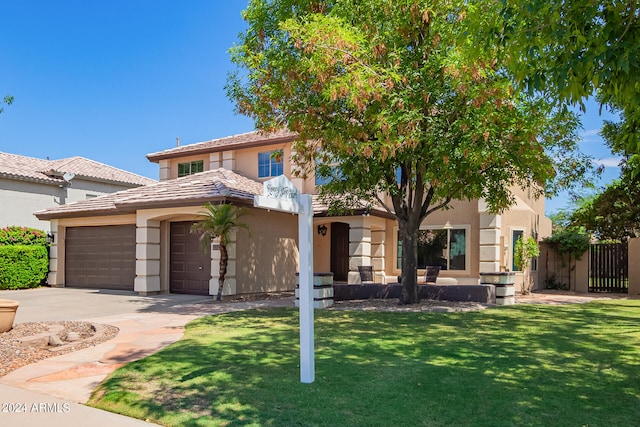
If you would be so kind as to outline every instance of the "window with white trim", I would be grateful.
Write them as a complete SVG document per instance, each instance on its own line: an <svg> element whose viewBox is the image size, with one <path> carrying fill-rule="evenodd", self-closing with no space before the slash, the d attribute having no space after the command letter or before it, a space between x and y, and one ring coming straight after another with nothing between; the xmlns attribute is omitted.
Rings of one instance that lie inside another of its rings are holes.
<svg viewBox="0 0 640 427"><path fill-rule="evenodd" d="M523 238L524 232L524 230L512 230L512 254L511 252L512 258L511 256L512 264L512 270L510 271L522 271L516 266L515 261L515 254L516 244L519 239Z"/></svg>
<svg viewBox="0 0 640 427"><path fill-rule="evenodd" d="M423 269L427 266L440 266L442 270L463 271L467 269L467 258L469 250L469 227L459 227L455 228L436 228L436 227L421 229L418 233L418 268ZM401 269L402 251L402 242L398 232L397 261L397 267Z"/></svg>
<svg viewBox="0 0 640 427"><path fill-rule="evenodd" d="M324 185L334 180L342 180L342 174L339 162L331 156L325 155L319 150L316 156L315 179L315 185L318 186Z"/></svg>
<svg viewBox="0 0 640 427"><path fill-rule="evenodd" d="M258 153L258 178L272 177L276 177L282 175L283 171L282 150L272 150L274 151L264 152Z"/></svg>
<svg viewBox="0 0 640 427"><path fill-rule="evenodd" d="M195 161L183 163L178 163L178 177L188 176L193 174L203 172L204 170L204 163L203 159L198 161Z"/></svg>

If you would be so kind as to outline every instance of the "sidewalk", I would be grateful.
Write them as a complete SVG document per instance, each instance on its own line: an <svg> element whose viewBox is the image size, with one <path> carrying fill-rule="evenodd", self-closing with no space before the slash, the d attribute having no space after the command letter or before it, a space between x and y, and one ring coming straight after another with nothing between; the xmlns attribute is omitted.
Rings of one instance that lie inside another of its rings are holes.
<svg viewBox="0 0 640 427"><path fill-rule="evenodd" d="M516 304L578 304L590 302L596 300L629 299L635 299L627 294L599 293L588 293L588 294L569 291L551 290L542 290L538 291L535 291L526 295L516 295Z"/></svg>
<svg viewBox="0 0 640 427"><path fill-rule="evenodd" d="M293 299L234 303L190 302L164 306L159 310L138 309L134 312L81 319L92 322L112 325L121 329L114 339L92 347L43 360L16 370L0 378L0 425L38 426L45 424L53 426L76 426L150 425L144 422L77 404L87 402L95 388L111 373L125 364L140 359L156 352L181 338L184 332L184 326L190 321L203 316L262 307L293 306Z"/></svg>
<svg viewBox="0 0 640 427"><path fill-rule="evenodd" d="M128 417L100 410L62 399L55 398L20 388L0 384L0 424L4 426L37 427L45 426L54 427L111 427L115 426L130 427L136 427L149 426L154 424Z"/></svg>

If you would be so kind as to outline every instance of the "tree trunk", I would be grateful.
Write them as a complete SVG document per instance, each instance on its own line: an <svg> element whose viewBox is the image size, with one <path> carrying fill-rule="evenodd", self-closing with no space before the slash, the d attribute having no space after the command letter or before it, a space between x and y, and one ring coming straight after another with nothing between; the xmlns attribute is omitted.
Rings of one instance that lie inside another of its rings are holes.
<svg viewBox="0 0 640 427"><path fill-rule="evenodd" d="M219 274L219 286L216 300L221 302L222 298L222 294L224 282L227 270L228 258L228 254L226 244L220 241L220 251Z"/></svg>
<svg viewBox="0 0 640 427"><path fill-rule="evenodd" d="M399 230L402 243L402 249L403 253L402 260L402 291L400 300L400 304L417 304L419 300L418 297L417 274L417 233L420 225L403 224L399 222Z"/></svg>

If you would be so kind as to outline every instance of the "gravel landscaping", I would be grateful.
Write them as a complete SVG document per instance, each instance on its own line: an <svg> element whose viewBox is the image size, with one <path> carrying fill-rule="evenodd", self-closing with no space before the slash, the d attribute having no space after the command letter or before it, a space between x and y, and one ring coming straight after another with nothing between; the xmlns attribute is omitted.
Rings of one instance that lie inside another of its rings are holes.
<svg viewBox="0 0 640 427"><path fill-rule="evenodd" d="M17 324L10 331L0 334L0 377L23 366L51 357L75 351L110 340L118 334L119 330L115 326L78 321L59 321L55 322L29 322Z"/></svg>

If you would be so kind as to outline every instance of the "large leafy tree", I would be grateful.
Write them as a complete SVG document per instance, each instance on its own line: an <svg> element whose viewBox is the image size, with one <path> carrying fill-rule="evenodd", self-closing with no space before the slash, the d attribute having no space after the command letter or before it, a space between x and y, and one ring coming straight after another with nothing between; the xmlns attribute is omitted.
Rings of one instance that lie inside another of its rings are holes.
<svg viewBox="0 0 640 427"><path fill-rule="evenodd" d="M570 214L569 222L574 225L581 226L601 239L623 240L632 237L640 237L640 177L635 173L636 167L629 164L632 154L629 149L625 135L624 127L627 120L627 114L623 111L621 115L621 121L617 123L606 121L602 133L613 153L622 155L622 173L620 179L616 180L597 193L579 199L575 208Z"/></svg>
<svg viewBox="0 0 640 427"><path fill-rule="evenodd" d="M640 188L640 180L630 178L617 180L610 184L598 194L591 197L584 198L577 209L571 213L571 224L583 227L601 239L623 240L632 237L640 237Z"/></svg>
<svg viewBox="0 0 640 427"><path fill-rule="evenodd" d="M239 70L229 78L228 93L236 101L238 111L254 118L258 128L269 131L286 127L300 136L293 146L300 174L305 175L319 164L318 173L332 180L320 190L348 208L364 202L381 204L397 221L403 248L402 269L403 303L416 303L417 235L421 223L431 212L448 207L452 200L484 199L495 212L508 207L513 201L512 188L530 186L539 197L555 175L557 184L565 184L588 168L589 163L575 152L577 119L565 110L553 108L545 99L519 92L500 61L500 44L478 40L469 25L494 12L489 1L478 7L461 0L437 1L398 0L328 1L300 0L252 0L243 15L249 26L230 53ZM337 174L331 165L340 164Z"/></svg>
<svg viewBox="0 0 640 427"><path fill-rule="evenodd" d="M640 19L640 9L637 1L601 0L560 0L556 1L540 0L506 0L495 4L494 15L492 21L478 20L476 29L492 43L502 43L505 62L513 72L517 81L531 91L541 91L561 102L583 105L585 99L596 94L602 103L626 113L619 127L620 134L619 139L630 153L630 162L634 176L640 172Z"/></svg>
<svg viewBox="0 0 640 427"><path fill-rule="evenodd" d="M230 204L222 204L216 205L209 203L204 206L205 210L203 214L206 218L193 225L192 232L200 235L203 248L208 248L215 239L219 239L219 246L220 252L217 300L221 302L224 283L226 276L228 261L228 247L231 238L231 234L239 228L244 228L248 230L248 226L239 219L247 213L242 209Z"/></svg>

